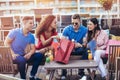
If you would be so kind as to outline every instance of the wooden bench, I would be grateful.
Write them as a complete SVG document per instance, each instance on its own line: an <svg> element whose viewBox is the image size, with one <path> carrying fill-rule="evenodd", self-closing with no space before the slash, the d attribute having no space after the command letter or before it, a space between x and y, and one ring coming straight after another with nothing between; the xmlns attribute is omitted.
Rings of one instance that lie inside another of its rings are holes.
<svg viewBox="0 0 120 80"><path fill-rule="evenodd" d="M115 79L114 78L113 74L114 75L113 73L115 73L116 67L116 61L117 57L120 57L120 44L116 45L109 45L109 49L108 62L108 69L109 75L109 79L111 80Z"/></svg>
<svg viewBox="0 0 120 80"><path fill-rule="evenodd" d="M13 74L14 77L18 72L17 65L15 64L13 64L11 52L9 47L1 46L0 47L0 73L3 74Z"/></svg>
<svg viewBox="0 0 120 80"><path fill-rule="evenodd" d="M116 76L115 74L116 80L120 80L120 57L117 57L116 60Z"/></svg>
<svg viewBox="0 0 120 80"><path fill-rule="evenodd" d="M54 61L50 62L51 63L46 63L44 67L46 69L50 70L50 75L49 80L53 80L55 70L60 69L73 69L78 68L76 69L81 69L88 68L86 69L91 68L97 68L98 66L94 60L70 60L68 64L64 64L58 63Z"/></svg>

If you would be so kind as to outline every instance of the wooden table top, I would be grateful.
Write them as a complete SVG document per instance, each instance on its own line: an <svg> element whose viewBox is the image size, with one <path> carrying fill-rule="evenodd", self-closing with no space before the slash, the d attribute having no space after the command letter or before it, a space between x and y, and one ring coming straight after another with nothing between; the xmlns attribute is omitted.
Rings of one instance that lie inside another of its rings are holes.
<svg viewBox="0 0 120 80"><path fill-rule="evenodd" d="M49 63L45 63L45 66L43 66L47 69L66 69L79 68L79 69L82 68L80 69L87 68L97 68L98 66L94 60L70 60L68 64L64 64L58 63L54 61L53 61Z"/></svg>

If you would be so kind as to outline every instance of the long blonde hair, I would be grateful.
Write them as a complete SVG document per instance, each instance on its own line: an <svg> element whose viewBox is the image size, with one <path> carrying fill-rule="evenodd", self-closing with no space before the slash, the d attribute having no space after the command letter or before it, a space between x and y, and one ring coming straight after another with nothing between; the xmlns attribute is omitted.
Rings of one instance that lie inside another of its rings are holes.
<svg viewBox="0 0 120 80"><path fill-rule="evenodd" d="M48 30L50 28L48 27L52 27L50 26L52 22L55 18L55 16L53 15L48 15L44 17L43 17L41 21L40 22L40 23L35 30L35 35L38 39L41 33L42 35L43 32ZM54 29L52 30L53 34L56 30Z"/></svg>

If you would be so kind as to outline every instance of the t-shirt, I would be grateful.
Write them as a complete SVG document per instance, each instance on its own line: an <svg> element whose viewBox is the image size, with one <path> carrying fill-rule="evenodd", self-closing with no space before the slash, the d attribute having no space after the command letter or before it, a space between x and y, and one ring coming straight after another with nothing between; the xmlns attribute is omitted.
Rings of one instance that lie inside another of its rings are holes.
<svg viewBox="0 0 120 80"><path fill-rule="evenodd" d="M78 42L82 44L83 42L83 36L84 38L87 32L87 28L81 25L76 33L72 25L68 25L70 26L65 27L63 31L63 36L68 37L70 41L71 40L74 39L76 43L77 42Z"/></svg>
<svg viewBox="0 0 120 80"><path fill-rule="evenodd" d="M38 41L38 45L37 43L36 48L38 50L42 48L50 46L52 44L53 40L50 40L52 41L48 44L44 46L43 45L39 37ZM40 34L43 35L44 39L47 40L49 38L46 38L45 33ZM57 35L57 32L54 32L54 34L53 32L51 36L53 36Z"/></svg>
<svg viewBox="0 0 120 80"><path fill-rule="evenodd" d="M20 55L24 55L25 53L25 49L28 44L35 44L35 40L33 35L31 35L33 34L29 32L27 36L24 36L23 33L22 28L17 28L12 30L8 33L7 37L13 40L11 46L11 47L14 52L15 53Z"/></svg>

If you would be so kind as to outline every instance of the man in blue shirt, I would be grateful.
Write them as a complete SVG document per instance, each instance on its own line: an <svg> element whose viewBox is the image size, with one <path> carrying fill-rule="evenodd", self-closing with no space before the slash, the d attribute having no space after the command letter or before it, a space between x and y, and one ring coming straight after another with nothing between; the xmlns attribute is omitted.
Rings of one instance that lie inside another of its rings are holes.
<svg viewBox="0 0 120 80"><path fill-rule="evenodd" d="M70 54L75 55L82 55L82 59L84 59L84 60L88 58L88 56L87 49L83 47L82 43L83 45L83 39L85 36L87 32L87 28L82 25L81 24L80 15L78 14L74 14L72 17L72 25L70 25L64 28L63 32L63 36L68 38L70 40L74 40L75 42L75 47L72 53ZM84 69L79 69L78 75L79 75L81 79L84 75ZM65 77L67 73L68 72L64 69L63 71L62 69L62 76Z"/></svg>
<svg viewBox="0 0 120 80"><path fill-rule="evenodd" d="M33 63L33 65L30 75L30 80L40 80L42 80L37 78L35 79L35 74L36 74L41 61L44 55L40 53L35 53L35 41L34 36L30 32L32 29L34 25L33 17L25 16L22 20L23 25L22 26L21 28L18 28L11 30L7 36L6 41L5 39L5 44L11 48L11 52L13 60L14 63L18 65L18 69L20 73L20 75L22 79L26 79L26 75L25 70L26 63ZM26 54L25 50L28 44L29 45L30 45L31 48L29 52L27 53Z"/></svg>

